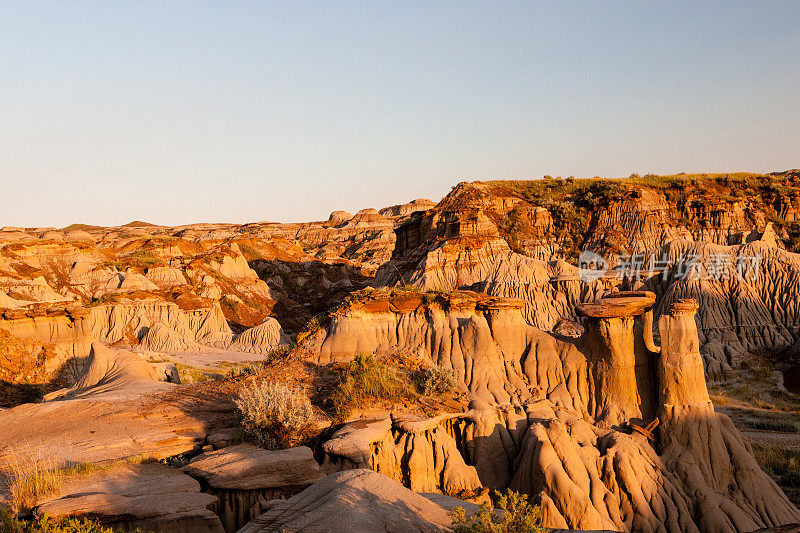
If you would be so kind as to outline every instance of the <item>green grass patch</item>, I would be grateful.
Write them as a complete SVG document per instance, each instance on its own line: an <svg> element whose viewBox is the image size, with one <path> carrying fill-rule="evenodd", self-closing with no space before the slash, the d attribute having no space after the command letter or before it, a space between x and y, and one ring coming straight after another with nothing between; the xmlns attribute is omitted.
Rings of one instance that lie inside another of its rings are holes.
<svg viewBox="0 0 800 533"><path fill-rule="evenodd" d="M792 448L786 448L770 444L751 443L756 460L764 471L772 477L795 505L800 505L800 449Z"/></svg>
<svg viewBox="0 0 800 533"><path fill-rule="evenodd" d="M6 457L10 468L6 481L8 492L7 502L15 513L28 512L44 497L58 492L66 479L106 469L108 465L89 463L78 463L65 466L58 466L46 459L37 459L25 458L20 455L10 455Z"/></svg>
<svg viewBox="0 0 800 533"><path fill-rule="evenodd" d="M373 406L378 402L398 403L415 397L416 391L408 372L375 359L373 355L359 354L351 362L343 374L341 382L329 400L333 406L335 416L339 420L345 420L354 409Z"/></svg>
<svg viewBox="0 0 800 533"><path fill-rule="evenodd" d="M185 384L199 383L212 380L219 380L224 379L225 370L221 369L202 369L179 363L175 363L180 381L180 383Z"/></svg>
<svg viewBox="0 0 800 533"><path fill-rule="evenodd" d="M167 261L163 258L150 251L140 249L135 251L128 255L119 257L105 263L105 266L113 267L120 271L124 271L128 268L133 268L142 271L150 268L163 266L167 266Z"/></svg>
<svg viewBox="0 0 800 533"><path fill-rule="evenodd" d="M757 430L766 431L777 432L794 433L798 432L798 426L796 423L784 420L780 420L758 419L760 420L753 421L749 423L750 427Z"/></svg>

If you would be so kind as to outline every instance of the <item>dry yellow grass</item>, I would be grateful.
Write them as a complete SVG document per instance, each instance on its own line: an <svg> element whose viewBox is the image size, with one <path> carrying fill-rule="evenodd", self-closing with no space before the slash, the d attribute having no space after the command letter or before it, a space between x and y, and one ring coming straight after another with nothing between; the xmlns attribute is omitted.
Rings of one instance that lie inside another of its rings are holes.
<svg viewBox="0 0 800 533"><path fill-rule="evenodd" d="M58 492L67 478L105 469L108 466L89 463L80 463L63 466L56 465L52 459L44 458L25 457L21 454L12 452L6 454L4 458L8 469L6 473L6 481L8 496L8 503L12 510L17 513L29 511L33 507L43 498Z"/></svg>
<svg viewBox="0 0 800 533"><path fill-rule="evenodd" d="M72 478L106 470L121 465L146 463L155 460L149 457L139 456L117 461L98 463L79 463L59 464L50 456L30 452L22 447L6 450L0 458L3 469L0 473L0 477L6 497L6 505L14 514L27 513L43 499L59 492L66 481Z"/></svg>

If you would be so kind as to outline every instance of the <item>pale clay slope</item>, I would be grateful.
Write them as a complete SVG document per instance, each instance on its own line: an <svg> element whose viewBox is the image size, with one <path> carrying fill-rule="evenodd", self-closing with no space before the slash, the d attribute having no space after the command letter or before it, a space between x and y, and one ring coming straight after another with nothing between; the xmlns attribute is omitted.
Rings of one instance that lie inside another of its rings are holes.
<svg viewBox="0 0 800 533"><path fill-rule="evenodd" d="M219 517L213 510L219 505L215 496L202 492L200 484L192 478L164 465L156 464L116 466L109 471L94 473L80 479L68 481L57 494L40 503L36 509L36 515L55 517L66 516L99 518L130 531L141 530L163 533L225 533Z"/></svg>
<svg viewBox="0 0 800 533"><path fill-rule="evenodd" d="M368 470L359 469L345 471L330 475L299 494L287 500L277 500L267 503L265 512L239 531L242 533L270 533L274 532L313 533L356 531L371 532L447 532L451 522L446 509L422 496L413 492L387 477Z"/></svg>
<svg viewBox="0 0 800 533"><path fill-rule="evenodd" d="M42 345L54 347L53 357L44 362L48 375L56 375L71 363L79 369L89 355L91 344L98 340L111 344L125 342L147 352L171 355L174 359L206 367L215 361L231 361L254 360L262 357L278 346L291 344L276 319L268 318L261 324L236 336L230 329L219 305L191 310L184 310L170 302L151 300L98 306L85 310L77 310L51 316L23 316L9 320L0 320L0 328L21 339L33 339Z"/></svg>
<svg viewBox="0 0 800 533"><path fill-rule="evenodd" d="M657 273L643 285L660 296L656 316L679 298L692 298L700 302L698 321L703 352L709 377L720 380L732 368L738 366L749 350L765 348L779 350L792 345L800 330L800 310L793 295L800 289L800 257L761 240L734 246L674 240L661 247L648 250L657 256L667 258L667 274ZM407 275L407 281L422 289L452 290L460 286L469 286L492 295L519 298L525 301L523 315L528 322L541 329L552 330L561 318L575 319L572 309L582 302L594 300L608 293L621 282L614 275L593 281L582 281L579 269L562 261L545 262L512 252L503 239L495 239L468 251L457 249L451 251L445 246L429 251L416 269ZM682 279L677 275L680 263L695 258L708 266L714 263L729 265L727 274L719 279L707 279L710 275L702 273L693 279ZM736 265L746 263L751 258L757 258L753 272L739 278L735 272ZM650 260L643 265L650 268ZM383 282L392 282L388 276Z"/></svg>
<svg viewBox="0 0 800 533"><path fill-rule="evenodd" d="M87 366L75 386L52 393L41 403L25 404L0 412L0 471L7 471L10 461L19 456L24 460L44 460L55 466L125 460L141 457L161 459L196 450L212 433L224 431L231 426L233 407L211 397L206 400L188 397L180 398L170 395L177 385L166 382L171 372L167 365L151 365L134 353L116 350L94 343Z"/></svg>

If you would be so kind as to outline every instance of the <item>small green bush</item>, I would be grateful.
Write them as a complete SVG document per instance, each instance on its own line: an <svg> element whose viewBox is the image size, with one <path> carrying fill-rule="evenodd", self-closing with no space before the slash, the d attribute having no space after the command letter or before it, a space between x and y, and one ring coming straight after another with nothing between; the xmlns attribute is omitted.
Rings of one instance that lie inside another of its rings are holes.
<svg viewBox="0 0 800 533"><path fill-rule="evenodd" d="M280 361L286 360L291 355L292 351L292 347L288 345L279 345L272 349L268 354L265 361L270 363Z"/></svg>
<svg viewBox="0 0 800 533"><path fill-rule="evenodd" d="M482 504L477 512L468 517L462 507L456 507L449 512L452 523L454 533L544 533L545 529L541 525L541 508L529 504L527 495L510 490L505 494L501 494L496 491L493 493L497 501L497 507L501 512L496 512L486 503Z"/></svg>
<svg viewBox="0 0 800 533"><path fill-rule="evenodd" d="M233 365L228 371L226 375L228 378L237 379L248 377L257 374L263 370L266 361L249 361Z"/></svg>
<svg viewBox="0 0 800 533"><path fill-rule="evenodd" d="M4 533L112 533L112 529L105 527L86 519L68 518L53 519L46 517L30 521L21 521L16 519L6 510L0 508L0 530Z"/></svg>
<svg viewBox="0 0 800 533"><path fill-rule="evenodd" d="M246 434L262 446L269 449L294 446L301 440L303 431L310 425L313 415L313 411L308 398L283 384L256 382L241 391L235 401L242 418L242 424Z"/></svg>
<svg viewBox="0 0 800 533"><path fill-rule="evenodd" d="M502 235L509 245L512 250L517 253L524 254L524 247L521 241L521 237L530 232L530 225L518 209L512 209L498 224L498 228Z"/></svg>
<svg viewBox="0 0 800 533"><path fill-rule="evenodd" d="M786 249L791 252L796 253L800 253L800 223L796 222L792 222L787 224L784 228L786 232L787 236L787 240L785 242Z"/></svg>

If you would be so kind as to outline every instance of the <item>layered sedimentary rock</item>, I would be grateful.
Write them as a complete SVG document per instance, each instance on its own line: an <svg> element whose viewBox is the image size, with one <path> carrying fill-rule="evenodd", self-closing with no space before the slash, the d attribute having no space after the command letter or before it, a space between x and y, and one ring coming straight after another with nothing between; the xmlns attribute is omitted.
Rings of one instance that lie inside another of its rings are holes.
<svg viewBox="0 0 800 533"><path fill-rule="evenodd" d="M660 423L654 434L638 425L630 435L613 429L598 432L598 425L546 405L528 412L529 426L521 449L515 460L515 473L510 487L540 494L546 522L555 527L591 528L604 527L640 531L745 531L791 523L798 521L798 512L767 475L758 468L749 446L725 415L715 413L707 395L694 322L695 302L686 301L676 305L658 320L662 343L659 355L650 361L656 378L652 384L658 391L656 414Z"/></svg>
<svg viewBox="0 0 800 533"><path fill-rule="evenodd" d="M222 353L226 351L250 353L256 356L267 354L276 347L291 344L277 320L269 318L257 326L237 335L232 332L219 305L187 309L171 302L150 298L141 300L125 300L116 303L85 308L57 304L31 306L24 309L6 310L0 320L0 342L4 348L0 354L0 377L8 384L22 383L61 386L74 384L86 363L92 344L98 341L119 346L126 346L163 354L178 354L188 352Z"/></svg>
<svg viewBox="0 0 800 533"><path fill-rule="evenodd" d="M601 278L587 282L582 281L578 268L555 258L556 245L542 241L534 247L542 253L514 251L498 226L498 219L525 202L504 189L483 184L460 184L433 209L409 219L396 229L398 240L391 260L382 266L375 275L378 286L411 285L419 289L449 291L461 288L470 288L496 296L520 298L525 301L524 316L532 325L550 331L561 318L574 316L573 310L576 305L599 298L613 288L614 280Z"/></svg>
<svg viewBox="0 0 800 533"><path fill-rule="evenodd" d="M651 309L655 302L655 294L647 292L634 293L618 293L607 298L578 307L578 314L587 317L584 331L580 339L583 353L588 356L590 387L595 391L591 396L589 411L597 422L609 425L617 424L636 418L650 418L654 415L653 364L657 349L652 342L652 329L653 323Z"/></svg>
<svg viewBox="0 0 800 533"><path fill-rule="evenodd" d="M135 344L152 327L160 324L167 327L181 336L196 341L213 343L224 337L231 337L232 333L219 305L215 304L209 307L201 307L194 309L182 309L178 304L152 299L92 307L90 311L90 325L95 339L110 343L124 342Z"/></svg>
<svg viewBox="0 0 800 533"><path fill-rule="evenodd" d="M606 295L626 276L636 275L640 283L650 277L646 288L666 297L655 312L656 319L674 299L692 297L701 303L699 318L701 345L709 377L719 379L746 357L749 350L779 350L790 345L799 328L794 302L790 302L799 257L780 248L797 246L785 229L796 223L799 195L796 171L758 177L734 175L686 177L676 176L664 181L664 186L687 190L660 189L638 179L581 183L577 180L545 180L541 182L461 183L435 207L404 220L396 229L397 243L391 260L379 269L375 282L384 286L410 284L423 289L449 290L467 287L497 296L522 298L526 303L524 317L539 329L552 330L563 319L574 320L573 308ZM728 263L736 267L742 259L757 258L758 282L741 283L724 279L684 280L676 265L688 259L688 254L708 264ZM603 265L627 270L609 272L604 276L587 275L572 265L582 249L601 253ZM771 192L763 199L748 199L739 191L735 200L720 197L718 191L753 188L758 181ZM626 267L620 262L636 253L642 257ZM767 220L781 220L782 230ZM630 272L632 266L642 271Z"/></svg>
<svg viewBox="0 0 800 533"><path fill-rule="evenodd" d="M60 306L53 308L33 306L23 310L6 311L0 321L0 332L3 336L5 348L0 355L0 375L4 381L10 382L45 383L61 374L72 374L75 369L70 368L69 361L74 360L78 363L77 371L88 356L94 339L91 329L91 320L88 311L74 306L67 308ZM69 380L74 376L68 375L64 377Z"/></svg>
<svg viewBox="0 0 800 533"><path fill-rule="evenodd" d="M60 231L49 228L7 228L0 239L0 309L23 309L33 304L61 303L79 306L110 304L128 300L175 303L184 309L211 308L218 304L227 320L237 333L258 325L271 315L292 331L300 331L311 318L341 301L348 292L366 286L377 268L391 256L395 238L393 229L400 219L434 204L430 201L416 200L410 203L389 207L382 214L374 209L365 209L354 215L338 212L328 221L291 224L263 222L247 224L198 224L169 227L138 222L117 227L75 225ZM163 322L182 334L179 326Z"/></svg>
<svg viewBox="0 0 800 533"><path fill-rule="evenodd" d="M346 426L333 435L324 445L325 457L323 467L329 471L356 468L370 468L399 482L416 492L427 492L470 497L481 491L481 484L475 468L466 464L453 437L442 425L448 420L457 419L461 415L453 415L427 420L392 420L388 418L359 422Z"/></svg>
<svg viewBox="0 0 800 533"><path fill-rule="evenodd" d="M247 444L231 446L195 457L182 471L202 481L208 493L217 497L220 503L214 508L221 520L226 532L235 532L262 512L263 507L268 501L290 497L322 478L322 474L309 448L301 447L275 451L269 451Z"/></svg>
<svg viewBox="0 0 800 533"><path fill-rule="evenodd" d="M51 389L74 384L86 363L92 344L98 341L111 345L133 347L162 354L179 354L188 352L218 353L217 358L225 358L224 352L242 352L260 356L281 345L289 345L290 341L277 321L271 318L237 336L232 332L218 303L199 302L201 306L187 307L153 297L138 299L123 299L115 303L82 308L73 304L35 304L23 308L3 311L0 320L0 341L4 347L0 356L0 375L5 383L12 385L12 391L4 384L0 396L14 396L13 384L39 384Z"/></svg>
<svg viewBox="0 0 800 533"><path fill-rule="evenodd" d="M168 353L191 351L201 351L204 346L193 340L182 335L173 329L161 323L158 323L146 329L144 334L141 338L140 347L145 350Z"/></svg>
<svg viewBox="0 0 800 533"><path fill-rule="evenodd" d="M525 324L520 312L523 302L513 299L495 298L467 291L439 295L397 292L381 293L366 293L365 298L358 298L333 317L330 327L321 334L308 339L303 347L318 362L346 360L358 353L384 353L396 350L406 350L423 356L440 366L452 370L456 376L477 398L504 403L532 398L542 391L566 397L560 391L566 386L564 359L570 359L574 355L565 351L562 355L549 349L555 339ZM522 374L529 371L540 377L538 387L532 388ZM518 356L523 350L531 354L542 353L541 360L530 356L521 361Z"/></svg>
<svg viewBox="0 0 800 533"><path fill-rule="evenodd" d="M338 211L329 221L309 223L196 224L171 228L138 222L114 228L76 226L57 231L51 228L9 228L0 255L0 305L10 309L43 302L105 303L118 298L153 298L195 308L211 308L217 300L226 318L238 333L274 315L289 332L301 331L309 319L341 301L346 292L365 286L376 269L378 285L411 284L421 288L443 290L467 287L497 296L523 298L525 319L539 329L552 330L563 320L575 321L574 307L608 294L619 281L611 277L581 281L581 271L569 264L578 245L604 254L612 266L623 253L659 254L665 245L673 251L705 243L722 246L755 243L792 247L791 232L800 203L796 171L761 176L727 175L592 181L550 179L533 182L462 183L438 204L421 200L380 210L366 209L353 216ZM648 287L659 295L675 292L674 298L693 297L701 302L700 322L701 344L710 377L721 377L752 349L780 349L791 344L798 328L793 302L780 300L780 290L762 296L760 287L745 288L712 282L696 287L680 283L670 291L669 281ZM793 273L780 265L796 263L794 256L775 250L765 256L765 287L791 287ZM755 187L765 192L761 200L741 194ZM741 257L744 250L724 253ZM727 190L736 198L718 194ZM706 254L716 253L709 244Z"/></svg>
<svg viewBox="0 0 800 533"><path fill-rule="evenodd" d="M659 327L661 334L661 356L658 364L660 439L659 451L664 464L683 481L686 493L700 501L697 523L701 530L728 530L745 531L798 521L798 511L775 484L760 468L752 454L749 443L745 440L727 416L715 412L709 399L702 371L703 365L700 354L694 315L698 307L694 300L681 300L672 304L670 311L659 319Z"/></svg>
<svg viewBox="0 0 800 533"><path fill-rule="evenodd" d="M646 281L643 286L660 294L656 313L661 314L677 301L686 298L695 299L700 305L697 315L698 331L708 376L722 378L728 370L745 361L750 350L768 350L777 352L793 344L800 329L800 309L794 296L800 281L800 256L760 241L734 246L727 246L677 241L665 246L661 252L663 270Z"/></svg>
<svg viewBox="0 0 800 533"><path fill-rule="evenodd" d="M151 364L132 352L113 349L95 342L83 371L73 386L49 394L47 400L59 399L120 397L125 398L139 395L144 392L148 392L166 389L164 382L168 382L172 374L171 370L168 366Z"/></svg>
<svg viewBox="0 0 800 533"><path fill-rule="evenodd" d="M309 223L197 224L170 228L138 222L119 227L7 228L0 232L0 379L13 383L46 383L70 366L76 384L37 403L0 412L0 450L7 454L22 441L36 452L55 449L55 463L116 460L144 454L160 458L231 444L232 406L226 397L213 406L174 389L175 367L151 365L134 353L91 344L98 341L155 355L190 352L202 361L249 352L257 359L289 341L284 331L301 332L311 318L339 305L349 293L371 284L402 289L359 293L349 300L315 333L302 335L299 351L315 363L346 362L359 352L411 356L452 371L470 408L427 420L398 414L348 423L318 449L328 471L371 468L415 490L469 496L487 488L522 490L541 501L547 526L652 531L747 531L800 521L796 510L756 464L748 445L727 418L712 411L703 377L724 378L754 350L778 351L795 344L800 328L796 298L799 257L782 248L797 250L800 173L745 178L761 199L734 191L735 175L693 185L689 177L577 183L573 180L461 184L437 205L424 201L350 214L336 211L327 221ZM293 489L262 486L274 471L251 488L221 486L219 473L248 471L224 455L206 455L193 466L212 465L199 478L222 499L213 506L230 532L258 513L268 499L291 496ZM316 514L309 499L290 504L273 502L258 528L314 528ZM573 266L581 246L603 254L611 270L602 275ZM362 505L350 521L380 528L397 524ZM332 487L315 493L323 509L342 500ZM684 276L688 258L699 258L699 276ZM623 264L623 256L643 253L641 268ZM359 503L384 493L357 489ZM738 272L742 260L755 258L754 271ZM414 511L407 520L431 529ZM614 293L621 287L641 289L635 293Z"/></svg>
<svg viewBox="0 0 800 533"><path fill-rule="evenodd" d="M230 349L252 353L267 354L275 348L279 346L286 346L291 344L291 340L284 332L278 321L270 317L256 327L248 329L236 337L235 341L230 345Z"/></svg>

